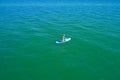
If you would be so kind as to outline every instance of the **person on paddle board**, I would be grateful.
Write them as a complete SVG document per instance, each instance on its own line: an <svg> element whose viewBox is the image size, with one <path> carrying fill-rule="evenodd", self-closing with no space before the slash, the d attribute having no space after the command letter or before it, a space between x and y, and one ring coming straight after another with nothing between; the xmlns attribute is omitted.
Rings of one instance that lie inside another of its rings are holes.
<svg viewBox="0 0 120 80"><path fill-rule="evenodd" d="M65 40L65 34L63 34L62 38L62 42L66 41Z"/></svg>

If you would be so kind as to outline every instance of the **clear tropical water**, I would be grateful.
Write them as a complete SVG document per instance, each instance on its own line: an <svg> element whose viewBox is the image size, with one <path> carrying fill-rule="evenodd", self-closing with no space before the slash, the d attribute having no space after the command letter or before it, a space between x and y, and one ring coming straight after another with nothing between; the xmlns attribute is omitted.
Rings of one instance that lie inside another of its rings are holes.
<svg viewBox="0 0 120 80"><path fill-rule="evenodd" d="M0 6L0 80L120 80L120 6L82 6L72 6L67 6ZM73 39L66 43L59 45L55 43L56 40L61 39L62 34L66 34L67 37L71 37Z"/></svg>

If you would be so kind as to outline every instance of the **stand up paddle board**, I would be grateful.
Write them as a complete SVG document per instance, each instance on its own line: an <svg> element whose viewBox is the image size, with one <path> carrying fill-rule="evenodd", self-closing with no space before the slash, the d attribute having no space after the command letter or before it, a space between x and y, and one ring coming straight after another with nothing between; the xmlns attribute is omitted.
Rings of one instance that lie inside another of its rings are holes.
<svg viewBox="0 0 120 80"><path fill-rule="evenodd" d="M65 38L64 41L60 40L56 41L57 44L59 44L67 42L71 40L71 38Z"/></svg>

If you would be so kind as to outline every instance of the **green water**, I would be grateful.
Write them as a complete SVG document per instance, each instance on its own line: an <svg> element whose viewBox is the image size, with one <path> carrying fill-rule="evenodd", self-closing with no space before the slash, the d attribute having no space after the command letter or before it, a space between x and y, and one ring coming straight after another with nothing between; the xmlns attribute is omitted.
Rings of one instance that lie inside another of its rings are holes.
<svg viewBox="0 0 120 80"><path fill-rule="evenodd" d="M0 80L120 80L120 6L72 6L67 6L12 6L0 6L0 62ZM66 43L57 45L54 41L61 39L62 34L66 34L66 37L70 37L73 39Z"/></svg>

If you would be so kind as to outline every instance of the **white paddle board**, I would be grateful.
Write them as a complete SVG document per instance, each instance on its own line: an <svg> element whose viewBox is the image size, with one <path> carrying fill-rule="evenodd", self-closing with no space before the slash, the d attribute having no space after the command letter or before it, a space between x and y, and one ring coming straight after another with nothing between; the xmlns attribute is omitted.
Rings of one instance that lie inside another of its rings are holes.
<svg viewBox="0 0 120 80"><path fill-rule="evenodd" d="M65 38L64 41L60 40L56 41L57 44L59 44L67 42L71 40L71 38Z"/></svg>

